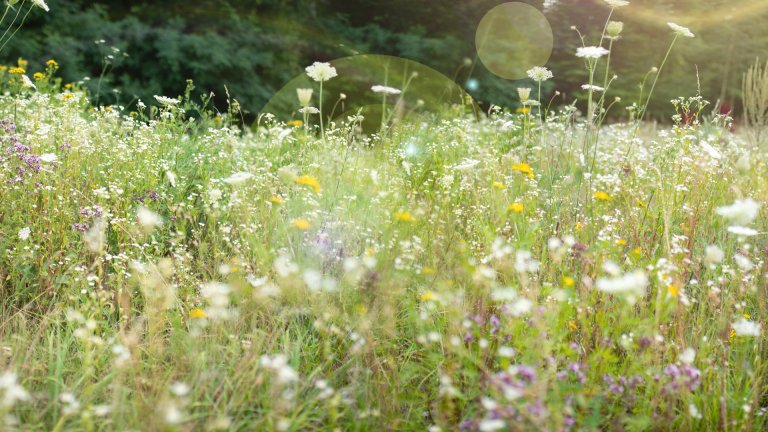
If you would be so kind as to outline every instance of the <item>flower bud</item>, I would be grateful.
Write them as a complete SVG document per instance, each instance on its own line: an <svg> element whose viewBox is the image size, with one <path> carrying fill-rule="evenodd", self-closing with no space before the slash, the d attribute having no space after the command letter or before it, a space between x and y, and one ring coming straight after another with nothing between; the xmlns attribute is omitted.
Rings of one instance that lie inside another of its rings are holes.
<svg viewBox="0 0 768 432"><path fill-rule="evenodd" d="M517 88L518 95L521 101L522 102L526 102L530 98L531 88Z"/></svg>
<svg viewBox="0 0 768 432"><path fill-rule="evenodd" d="M606 31L608 37L615 39L619 37L619 36L623 30L624 26L623 22L617 21L610 21L607 26Z"/></svg>

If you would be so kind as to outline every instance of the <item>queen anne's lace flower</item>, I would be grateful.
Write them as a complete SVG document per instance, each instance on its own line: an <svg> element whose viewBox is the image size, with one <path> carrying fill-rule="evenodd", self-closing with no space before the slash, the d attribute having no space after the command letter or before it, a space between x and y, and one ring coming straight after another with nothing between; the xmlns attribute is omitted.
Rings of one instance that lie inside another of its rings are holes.
<svg viewBox="0 0 768 432"><path fill-rule="evenodd" d="M669 22L668 25L676 34L682 36L690 38L694 38L696 36L687 28L679 25L675 23Z"/></svg>
<svg viewBox="0 0 768 432"><path fill-rule="evenodd" d="M316 62L312 65L307 67L306 72L309 77L318 82L322 82L327 81L337 76L337 72L335 68L326 62Z"/></svg>
<svg viewBox="0 0 768 432"><path fill-rule="evenodd" d="M539 67L537 66L527 71L528 77L537 82L542 82L547 80L553 77L553 75L551 71L544 67Z"/></svg>
<svg viewBox="0 0 768 432"><path fill-rule="evenodd" d="M609 53L607 49L597 46L589 46L585 47L580 47L577 49L576 56L581 58L592 59L597 59Z"/></svg>

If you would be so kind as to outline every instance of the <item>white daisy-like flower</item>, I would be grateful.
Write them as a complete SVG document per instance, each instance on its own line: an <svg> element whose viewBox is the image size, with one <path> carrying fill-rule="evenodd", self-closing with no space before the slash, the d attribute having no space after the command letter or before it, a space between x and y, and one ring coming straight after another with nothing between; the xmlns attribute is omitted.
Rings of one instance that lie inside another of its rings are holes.
<svg viewBox="0 0 768 432"><path fill-rule="evenodd" d="M537 82L542 82L554 77L553 76L553 73L545 67L541 67L537 66L527 71L527 74L529 78Z"/></svg>
<svg viewBox="0 0 768 432"><path fill-rule="evenodd" d="M312 65L305 68L306 72L309 77L314 80L318 82L322 82L327 81L337 76L337 72L335 68L326 62L316 62Z"/></svg>
<svg viewBox="0 0 768 432"><path fill-rule="evenodd" d="M55 154L51 153L45 153L40 156L40 160L47 163L51 163L57 161L57 157Z"/></svg>
<svg viewBox="0 0 768 432"><path fill-rule="evenodd" d="M401 90L391 87L380 85L375 85L371 87L372 92L390 95L397 95L401 94Z"/></svg>
<svg viewBox="0 0 768 432"><path fill-rule="evenodd" d="M609 53L607 49L597 46L589 46L585 47L580 47L577 49L576 56L581 58L592 59L597 59Z"/></svg>
<svg viewBox="0 0 768 432"><path fill-rule="evenodd" d="M686 37L690 38L694 38L696 36L687 28L679 25L675 23L669 22L668 21L668 25L677 35Z"/></svg>
<svg viewBox="0 0 768 432"><path fill-rule="evenodd" d="M582 89L587 90L593 90L591 91L599 92L604 91L604 88L596 85L584 84L581 87Z"/></svg>
<svg viewBox="0 0 768 432"><path fill-rule="evenodd" d="M178 99L166 97L164 96L154 95L154 97L160 104L168 106L174 106L179 104L180 100Z"/></svg>
<svg viewBox="0 0 768 432"><path fill-rule="evenodd" d="M609 6L613 8L617 8L627 6L630 4L629 1L625 0L605 0L605 3Z"/></svg>

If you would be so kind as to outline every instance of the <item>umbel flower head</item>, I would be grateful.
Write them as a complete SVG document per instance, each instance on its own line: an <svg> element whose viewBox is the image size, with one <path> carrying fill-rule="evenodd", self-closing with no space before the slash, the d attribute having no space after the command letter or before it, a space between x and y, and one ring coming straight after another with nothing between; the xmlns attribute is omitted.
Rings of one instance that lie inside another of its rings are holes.
<svg viewBox="0 0 768 432"><path fill-rule="evenodd" d="M553 75L551 71L544 67L539 67L537 66L527 71L528 77L537 82L542 82L547 80L553 77Z"/></svg>
<svg viewBox="0 0 768 432"><path fill-rule="evenodd" d="M669 22L668 21L668 25L677 35L686 37L690 38L694 38L696 36L687 28L679 25L675 23Z"/></svg>
<svg viewBox="0 0 768 432"><path fill-rule="evenodd" d="M612 8L617 8L627 6L629 5L629 1L625 0L605 0L605 3Z"/></svg>
<svg viewBox="0 0 768 432"><path fill-rule="evenodd" d="M371 87L371 89L374 93L377 93L389 95L397 95L401 94L401 90L391 87L380 85L375 85Z"/></svg>
<svg viewBox="0 0 768 432"><path fill-rule="evenodd" d="M335 68L326 62L316 62L312 65L307 67L306 70L307 75L312 79L318 82L322 82L327 81L337 76L337 72Z"/></svg>
<svg viewBox="0 0 768 432"><path fill-rule="evenodd" d="M581 58L592 59L597 59L609 53L607 49L597 46L589 46L585 47L580 47L577 49L576 56Z"/></svg>

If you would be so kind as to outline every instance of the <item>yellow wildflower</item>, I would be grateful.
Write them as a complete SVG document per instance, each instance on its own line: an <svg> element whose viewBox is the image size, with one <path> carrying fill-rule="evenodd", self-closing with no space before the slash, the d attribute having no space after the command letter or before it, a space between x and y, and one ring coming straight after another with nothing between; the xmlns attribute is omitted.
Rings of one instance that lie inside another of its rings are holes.
<svg viewBox="0 0 768 432"><path fill-rule="evenodd" d="M289 125L295 127L299 127L303 125L303 122L300 120L291 120L293 121L289 122Z"/></svg>
<svg viewBox="0 0 768 432"><path fill-rule="evenodd" d="M308 230L311 226L310 222L307 220L303 218L297 218L292 221L292 226L300 230L304 231Z"/></svg>
<svg viewBox="0 0 768 432"><path fill-rule="evenodd" d="M668 292L671 297L678 297L679 293L680 293L680 289L677 285L673 284L670 284L668 287Z"/></svg>
<svg viewBox="0 0 768 432"><path fill-rule="evenodd" d="M17 60L17 65L19 68L26 69L28 65L28 61L20 57Z"/></svg>
<svg viewBox="0 0 768 432"><path fill-rule="evenodd" d="M46 63L47 67L53 70L55 70L59 68L59 66L57 62L53 59L49 59Z"/></svg>
<svg viewBox="0 0 768 432"><path fill-rule="evenodd" d="M579 328L574 320L570 320L567 324L569 329L573 331L577 330Z"/></svg>
<svg viewBox="0 0 768 432"><path fill-rule="evenodd" d="M609 194L603 191L599 191L594 193L594 198L599 201L605 201L603 202L611 201L611 198Z"/></svg>
<svg viewBox="0 0 768 432"><path fill-rule="evenodd" d="M415 221L414 217L411 213L407 212L397 212L393 215L395 219L402 222L406 222L410 223Z"/></svg>
<svg viewBox="0 0 768 432"><path fill-rule="evenodd" d="M435 300L435 294L431 291L425 291L419 296L420 301L424 302L431 301Z"/></svg>
<svg viewBox="0 0 768 432"><path fill-rule="evenodd" d="M62 100L69 100L74 98L74 95L71 93L65 93L61 95Z"/></svg>
<svg viewBox="0 0 768 432"><path fill-rule="evenodd" d="M519 172L526 175L530 178L533 178L533 170L532 168L529 164L522 162L512 166L512 170L515 171Z"/></svg>
<svg viewBox="0 0 768 432"><path fill-rule="evenodd" d="M271 196L268 199L269 202L275 204L283 204L285 201L282 197L275 195Z"/></svg>
<svg viewBox="0 0 768 432"><path fill-rule="evenodd" d="M518 202L514 202L516 203L512 203L509 207L508 210L515 213L520 213L524 211L524 205Z"/></svg>
<svg viewBox="0 0 768 432"><path fill-rule="evenodd" d="M69 89L68 90L73 88L73 84L72 83L68 83L64 85L65 89Z"/></svg>
<svg viewBox="0 0 768 432"><path fill-rule="evenodd" d="M422 267L421 272L422 274L429 275L433 274L437 271L435 269L427 266L423 266L425 267Z"/></svg>
<svg viewBox="0 0 768 432"><path fill-rule="evenodd" d="M563 276L562 280L562 284L567 287L573 287L575 284L575 280L571 277L567 276Z"/></svg>
<svg viewBox="0 0 768 432"><path fill-rule="evenodd" d="M33 78L35 81L39 81L43 79L44 79L45 75L44 74L40 72L36 72L35 74L34 72Z"/></svg>
<svg viewBox="0 0 768 432"><path fill-rule="evenodd" d="M529 107L518 107L516 110L517 113L522 114L527 114L531 111Z"/></svg>
<svg viewBox="0 0 768 432"><path fill-rule="evenodd" d="M199 308L194 308L190 310L189 314L190 318L196 319L200 319L205 318L206 315L204 310Z"/></svg>
<svg viewBox="0 0 768 432"><path fill-rule="evenodd" d="M496 189L500 189L500 190L505 188L504 184L500 182L493 182L491 186Z"/></svg>
<svg viewBox="0 0 768 432"><path fill-rule="evenodd" d="M751 318L750 314L746 313L743 313L742 316L747 319L750 319Z"/></svg>
<svg viewBox="0 0 768 432"><path fill-rule="evenodd" d="M16 74L20 75L26 73L26 71L24 68L20 67L12 67L9 71L10 74Z"/></svg>
<svg viewBox="0 0 768 432"><path fill-rule="evenodd" d="M321 189L320 184L316 177L309 175L303 175L296 178L295 181L299 185L311 187L316 193L319 193Z"/></svg>
<svg viewBox="0 0 768 432"><path fill-rule="evenodd" d="M616 239L616 244L620 246L625 246L627 243L628 242L624 239L618 239L617 241Z"/></svg>
<svg viewBox="0 0 768 432"><path fill-rule="evenodd" d="M577 231L581 231L584 227L584 226L581 222L577 222L574 227L575 230Z"/></svg>

